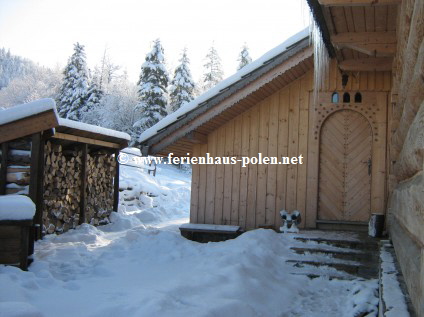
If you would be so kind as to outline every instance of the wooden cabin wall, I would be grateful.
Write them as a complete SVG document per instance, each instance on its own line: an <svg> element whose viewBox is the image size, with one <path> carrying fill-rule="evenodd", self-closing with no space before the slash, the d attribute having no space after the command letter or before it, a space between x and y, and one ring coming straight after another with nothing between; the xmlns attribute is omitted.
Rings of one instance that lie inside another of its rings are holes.
<svg viewBox="0 0 424 317"><path fill-rule="evenodd" d="M390 176L391 196L388 209L389 219L389 230L411 299L418 316L424 316L424 194L424 176L423 172L424 156L424 45L424 2L419 0L406 0L399 7L399 12L397 32L397 51L395 59L395 73L391 100L393 111L390 148L390 157L391 165Z"/></svg>
<svg viewBox="0 0 424 317"><path fill-rule="evenodd" d="M280 227L279 211L284 208L290 210L298 209L304 212L306 203L306 176L307 165L250 165L243 167L238 163L234 165L193 165L193 175L191 209L191 222L196 223L239 225L246 229L252 229L258 227ZM283 157L281 156L296 157L302 154L305 160L307 154L309 93L312 89L312 71L285 87L213 132L208 137L208 144L194 145L193 156L205 156L207 152L214 157L233 156L257 157L259 152L264 156Z"/></svg>
<svg viewBox="0 0 424 317"><path fill-rule="evenodd" d="M234 165L193 165L191 206L190 221L196 223L239 225L246 229L261 227L278 228L282 223L278 212L283 209L291 211L300 210L302 214L302 226L315 227L317 190L318 166L310 165L308 155L316 158L318 154L309 153L309 145L314 142L315 123L313 113L313 75L311 71L262 101L253 107L208 135L208 143L193 145L193 156L205 156L208 152L212 157L233 156L240 158L244 156L257 157L258 153L270 157L296 157L302 154L304 165L255 165L251 164L246 167L241 167L241 162ZM387 94L391 87L391 72L364 72L351 75L346 90L366 92L380 92L379 102L383 109L379 128L383 130L383 155L379 157L380 165L378 172L383 175L378 196L380 209L384 209L386 201L385 182L385 171L386 165L385 148ZM342 90L341 77L334 61L329 69L329 79L325 86L328 91ZM315 183L311 188L307 185Z"/></svg>

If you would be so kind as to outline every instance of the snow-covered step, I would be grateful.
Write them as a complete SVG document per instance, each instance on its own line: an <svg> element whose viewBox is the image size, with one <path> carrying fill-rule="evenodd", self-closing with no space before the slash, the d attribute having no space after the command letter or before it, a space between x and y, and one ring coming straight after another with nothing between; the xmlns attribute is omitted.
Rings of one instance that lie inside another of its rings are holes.
<svg viewBox="0 0 424 317"><path fill-rule="evenodd" d="M324 268L333 268L338 271L342 271L347 273L358 277L367 279L378 278L378 266L370 266L354 264L349 264L333 262L329 261L330 262L325 262L306 260L305 261L299 260L287 260L286 263L291 263L297 267L307 267L314 266L319 268L323 267Z"/></svg>
<svg viewBox="0 0 424 317"><path fill-rule="evenodd" d="M308 231L293 236L293 243L291 247L294 255L286 261L293 267L292 274L297 274L306 275L313 278L321 276L329 278L350 279L357 278L370 279L374 279L378 278L379 261L378 253L378 240L370 238L365 235L354 232L347 232Z"/></svg>
<svg viewBox="0 0 424 317"><path fill-rule="evenodd" d="M313 248L309 247L304 248L298 247L293 247L291 248L296 254L310 256L320 256L325 257L325 256L337 259L352 261L361 262L369 262L373 260L370 256L370 252L363 252L358 250L352 251L348 251L330 250Z"/></svg>
<svg viewBox="0 0 424 317"><path fill-rule="evenodd" d="M357 241L339 240L335 240L323 238L296 237L294 239L305 243L308 242L314 242L319 244L323 244L330 245L341 248L359 250L367 250L372 251L370 250L377 251L379 249L377 241L373 242L369 240L365 241Z"/></svg>

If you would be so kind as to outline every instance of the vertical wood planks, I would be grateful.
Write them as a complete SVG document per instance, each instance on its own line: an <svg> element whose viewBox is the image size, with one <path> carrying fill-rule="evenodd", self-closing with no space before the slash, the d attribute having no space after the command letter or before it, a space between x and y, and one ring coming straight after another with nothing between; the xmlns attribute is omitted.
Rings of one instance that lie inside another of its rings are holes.
<svg viewBox="0 0 424 317"><path fill-rule="evenodd" d="M266 205L267 185L267 175L268 165L264 164L260 164L256 166L258 170L257 183L257 190L256 213L255 212L256 220L256 226L265 226L265 209ZM268 147L269 120L270 106L270 98L266 98L261 104L259 111L259 125L258 152L264 157L269 156Z"/></svg>
<svg viewBox="0 0 424 317"><path fill-rule="evenodd" d="M198 223L199 201L199 197L200 175L200 165L196 164L192 164L192 183L191 187L190 210L190 223ZM201 155L200 146L202 145L196 144L194 145L193 146L193 156L196 157L200 157Z"/></svg>
<svg viewBox="0 0 424 317"><path fill-rule="evenodd" d="M373 155L372 178L372 185L371 189L372 195L371 207L373 212L383 213L385 210L386 184L386 143L387 107L387 93L381 92L377 94L377 102L376 107L378 110L376 113L376 120L378 135L373 135Z"/></svg>
<svg viewBox="0 0 424 317"><path fill-rule="evenodd" d="M248 166L244 167L241 167L240 184L239 212L239 221L240 225L244 228L246 227L247 209L248 182L249 171L249 167ZM242 137L241 156L249 156L250 140L250 133L251 115L251 111L248 111L242 115Z"/></svg>
<svg viewBox="0 0 424 317"><path fill-rule="evenodd" d="M41 226L37 227L36 238L37 240L42 238L43 210L43 185L44 163L44 145L41 133L37 133L32 135L31 144L31 160L30 175L29 196L35 204L36 208L36 212L34 218L34 224L38 224Z"/></svg>
<svg viewBox="0 0 424 317"><path fill-rule="evenodd" d="M309 92L309 129L308 155L307 158L307 189L305 221L306 228L314 228L316 225L317 214L318 188L319 164L319 136L317 110L320 105L313 103L313 94Z"/></svg>
<svg viewBox="0 0 424 317"><path fill-rule="evenodd" d="M290 85L290 97L289 120L289 132L288 157L293 157L298 156L299 136L299 104L300 84L300 80L297 80ZM297 191L297 165L289 164L287 167L287 178L286 201L286 207L289 211L296 209Z"/></svg>
<svg viewBox="0 0 424 317"><path fill-rule="evenodd" d="M277 150L278 154L278 158L287 156L288 152L288 137L289 125L288 121L289 117L289 107L290 99L289 88L285 88L279 92L279 96L280 104L279 102L278 137L278 148ZM286 187L287 165L282 165L277 165L277 183L275 224L278 228L281 224L281 220L279 215L279 211L286 208Z"/></svg>
<svg viewBox="0 0 424 317"><path fill-rule="evenodd" d="M248 164L248 186L247 207L246 228L250 229L255 228L255 214L257 194L257 177L258 165L254 164ZM249 134L250 138L249 157L257 157L259 148L258 144L258 140L259 132L258 134L259 124L259 105L254 106L250 112L251 114L251 121Z"/></svg>
<svg viewBox="0 0 424 317"><path fill-rule="evenodd" d="M215 176L216 168L216 164L208 164L207 167L206 190L206 198L205 219L205 223L210 224L214 224L215 197L215 188L216 174ZM217 131L213 131L208 137L208 151L212 157L216 155Z"/></svg>
<svg viewBox="0 0 424 317"><path fill-rule="evenodd" d="M307 75L301 79L300 87L301 89L299 103L299 138L298 155L303 155L303 164L297 165L298 172L297 193L296 207L301 213L303 217L305 217L306 205L306 198L307 176L307 158L308 142L309 120L308 122L309 114L309 91L311 84L312 77ZM304 220L301 225L304 226L305 224Z"/></svg>
<svg viewBox="0 0 424 317"><path fill-rule="evenodd" d="M232 177L231 200L231 208L230 225L239 225L239 213L240 193L241 189L240 185L241 171L241 163L237 161L237 165L232 165ZM237 157L237 159L241 159L242 143L242 115L236 117L234 121L234 136L233 155Z"/></svg>
<svg viewBox="0 0 424 317"><path fill-rule="evenodd" d="M276 215L276 202L277 180L277 165L272 164L268 166L267 179L266 195L265 216L265 225L269 226L271 225L275 225ZM271 157L278 157L278 136L279 102L279 93L276 93L271 96L270 101L269 121L268 154Z"/></svg>
<svg viewBox="0 0 424 317"><path fill-rule="evenodd" d="M233 172L232 174L233 165L229 164L224 164L224 189L223 196L224 194L223 209L223 224L230 225L231 214L232 192ZM229 158L234 156L234 119L225 125L225 147L224 156Z"/></svg>
<svg viewBox="0 0 424 317"><path fill-rule="evenodd" d="M216 174L215 197L215 203L214 224L222 224L223 214L224 177L224 164L216 164ZM217 130L217 139L216 152L215 157L220 157L222 158L225 154L225 126Z"/></svg>
<svg viewBox="0 0 424 317"><path fill-rule="evenodd" d="M207 173L207 166L209 165L199 165L199 184L198 203L199 205L197 213L197 223L205 223L206 196ZM200 156L206 157L206 153L208 152L208 145L206 144L201 144L200 147Z"/></svg>

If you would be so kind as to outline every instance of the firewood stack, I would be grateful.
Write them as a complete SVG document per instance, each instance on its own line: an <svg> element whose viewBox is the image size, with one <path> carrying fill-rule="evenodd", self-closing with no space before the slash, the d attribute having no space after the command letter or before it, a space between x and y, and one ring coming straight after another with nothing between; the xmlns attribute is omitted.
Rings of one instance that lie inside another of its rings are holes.
<svg viewBox="0 0 424 317"><path fill-rule="evenodd" d="M86 199L86 218L88 222L94 225L108 223L109 221L108 217L113 209L113 180L115 173L116 162L115 162L113 157L108 153L104 151L97 151L87 155L87 170Z"/></svg>
<svg viewBox="0 0 424 317"><path fill-rule="evenodd" d="M48 141L45 146L44 194L43 231L47 233L60 233L76 227L79 221L81 177L82 159L82 150L62 150L62 146Z"/></svg>
<svg viewBox="0 0 424 317"><path fill-rule="evenodd" d="M80 220L81 196L83 165L83 152L81 147L74 147L71 149L63 149L61 145L47 141L45 148L44 196L43 227L44 233L61 233L76 227ZM94 225L104 224L109 222L108 218L113 208L113 181L115 173L116 163L111 154L105 151L93 151L87 154L87 160L85 192L85 221Z"/></svg>
<svg viewBox="0 0 424 317"><path fill-rule="evenodd" d="M6 194L23 194L28 195L28 191L30 180L30 173L31 151L31 140L27 138L23 138L8 143L8 152L7 159L8 163L7 168L7 174L6 178L7 182L6 190Z"/></svg>

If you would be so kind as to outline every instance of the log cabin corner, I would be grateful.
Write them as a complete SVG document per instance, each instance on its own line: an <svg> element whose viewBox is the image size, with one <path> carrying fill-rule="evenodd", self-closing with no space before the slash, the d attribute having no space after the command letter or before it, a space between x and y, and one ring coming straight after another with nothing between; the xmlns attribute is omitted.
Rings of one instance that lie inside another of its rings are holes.
<svg viewBox="0 0 424 317"><path fill-rule="evenodd" d="M424 126L424 2L420 0L308 0L315 24L315 45L311 44L308 33L301 32L234 75L142 134L139 139L142 152L149 155L204 157L208 154L213 157L257 157L259 153L268 157L303 157L303 164L252 164L242 167L240 161L233 165L193 164L190 222L196 224L235 225L245 230L263 227L277 229L280 225L279 210L300 210L303 219L301 227L306 228L360 229L365 227L372 213L386 214L386 228L393 242L414 307L419 316L424 316L424 194L423 166Z"/></svg>

